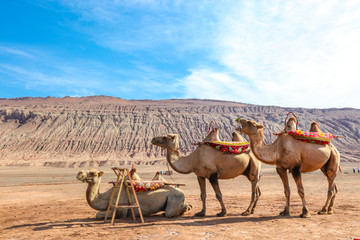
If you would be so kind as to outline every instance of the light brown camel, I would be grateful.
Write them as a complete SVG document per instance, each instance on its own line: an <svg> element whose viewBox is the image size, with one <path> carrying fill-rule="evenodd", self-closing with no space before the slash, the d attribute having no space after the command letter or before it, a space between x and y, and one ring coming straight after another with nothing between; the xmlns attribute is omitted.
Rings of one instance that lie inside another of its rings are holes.
<svg viewBox="0 0 360 240"><path fill-rule="evenodd" d="M319 214L332 214L334 201L337 190L336 186L334 182L339 167L340 159L340 155L334 146L314 144L296 140L290 135L285 133L280 135L274 143L269 145L265 144L264 137L263 126L253 121L238 118L236 121L241 125L236 130L248 135L250 139L250 147L255 156L262 162L266 164L276 165L276 169L283 183L286 200L285 209L279 215L289 215L290 195L290 190L288 181L287 170L289 169L292 174L297 186L298 192L302 200L303 209L300 217L310 217L310 214L306 206L304 190L302 183L301 174L321 169L327 178L329 183L327 201Z"/></svg>
<svg viewBox="0 0 360 240"><path fill-rule="evenodd" d="M137 195L143 216L147 216L161 211L165 211L165 217L176 217L191 209L191 205L185 204L185 195L181 189L170 186L164 186L164 187L151 191L141 192L137 192ZM77 179L89 183L86 192L86 198L89 206L96 210L101 211L96 214L96 218L100 219L105 217L105 215L113 189L113 187L102 193L99 193L101 178L104 172L93 169L80 171L77 175ZM128 209L123 209L117 209L116 216L118 218L123 218L131 216L131 211ZM122 187L122 191L119 203L127 203L128 199L126 189ZM132 202L136 202L131 191L130 191ZM135 208L135 215L139 217L139 212ZM135 172L134 175L138 175ZM116 198L114 198L115 203Z"/></svg>
<svg viewBox="0 0 360 240"><path fill-rule="evenodd" d="M215 192L217 200L218 200L221 206L221 212L216 215L219 216L224 216L226 213L226 209L222 199L222 194L219 186L218 179L230 179L241 175L245 175L251 183L252 190L251 201L247 210L241 214L245 216L254 213L257 202L261 194L258 184L260 176L261 163L254 157L249 148L246 152L239 154L225 154L207 145L201 144L191 153L187 156L182 156L179 150L179 139L177 134L168 134L170 135L156 137L152 139L152 144L162 147L167 149L167 153L166 158L172 168L176 171L182 174L189 174L193 172L197 176L201 192L202 210L194 215L199 216L206 216L206 183L205 179L209 180Z"/></svg>

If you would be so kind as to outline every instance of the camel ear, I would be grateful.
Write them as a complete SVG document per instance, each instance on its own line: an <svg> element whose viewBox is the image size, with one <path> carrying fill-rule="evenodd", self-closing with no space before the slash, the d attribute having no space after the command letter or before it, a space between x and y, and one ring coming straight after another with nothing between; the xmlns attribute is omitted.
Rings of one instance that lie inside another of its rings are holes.
<svg viewBox="0 0 360 240"><path fill-rule="evenodd" d="M99 176L101 176L105 173L102 171L100 171L98 175Z"/></svg>
<svg viewBox="0 0 360 240"><path fill-rule="evenodd" d="M260 124L257 125L257 126L259 129L264 128L264 126Z"/></svg>

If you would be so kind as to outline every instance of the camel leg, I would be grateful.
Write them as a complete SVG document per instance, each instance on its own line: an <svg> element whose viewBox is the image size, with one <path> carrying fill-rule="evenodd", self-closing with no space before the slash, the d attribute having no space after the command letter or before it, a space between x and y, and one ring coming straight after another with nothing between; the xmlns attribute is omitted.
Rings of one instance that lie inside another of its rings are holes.
<svg viewBox="0 0 360 240"><path fill-rule="evenodd" d="M276 168L278 174L280 177L283 183L285 196L286 198L286 204L284 210L285 211L280 212L280 215L287 216L291 215L290 214L289 212L290 198L290 190L287 173L287 169L279 167Z"/></svg>
<svg viewBox="0 0 360 240"><path fill-rule="evenodd" d="M336 171L335 173L332 169L328 169L327 163L323 168L321 168L322 171L327 178L328 182L328 194L326 202L321 211L320 211L317 213L322 215L327 214L332 214L333 212L333 206L335 198L337 192L337 188L335 183L334 182L334 181L336 177Z"/></svg>
<svg viewBox="0 0 360 240"><path fill-rule="evenodd" d="M200 216L202 217L206 215L206 182L204 177L199 177L199 176L197 177L200 188L201 194L200 196L202 201L202 210L194 215L196 216Z"/></svg>
<svg viewBox="0 0 360 240"><path fill-rule="evenodd" d="M210 176L209 180L215 192L217 200L218 200L220 204L222 209L220 213L217 214L218 218L219 217L225 216L226 212L226 209L222 199L222 194L220 190L220 188L218 182L218 175L219 174L215 173Z"/></svg>
<svg viewBox="0 0 360 240"><path fill-rule="evenodd" d="M333 183L334 187L334 193L332 198L330 202L330 204L328 210L328 214L333 214L333 207L335 199L335 197L338 191L335 183Z"/></svg>
<svg viewBox="0 0 360 240"><path fill-rule="evenodd" d="M167 197L165 211L165 216L169 218L171 217L175 217L181 215L188 210L192 206L188 206L185 202L185 196L183 192L175 188L170 188L169 193Z"/></svg>
<svg viewBox="0 0 360 240"><path fill-rule="evenodd" d="M242 213L243 216L247 216L254 213L257 202L261 194L261 193L260 189L258 185L259 179L259 174L257 174L252 180L249 173L248 179L251 181L252 192L250 204L248 208L245 212Z"/></svg>
<svg viewBox="0 0 360 240"><path fill-rule="evenodd" d="M257 197L254 203L253 210L252 208L251 214L253 214L255 210L258 200L261 195L261 192L259 187L258 185L256 191Z"/></svg>
<svg viewBox="0 0 360 240"><path fill-rule="evenodd" d="M305 196L304 189L302 182L301 174L300 172L300 168L298 167L292 169L292 175L296 183L298 191L298 193L301 198L303 207L302 212L302 214L300 214L300 217L305 218L309 218L311 215L306 206Z"/></svg>

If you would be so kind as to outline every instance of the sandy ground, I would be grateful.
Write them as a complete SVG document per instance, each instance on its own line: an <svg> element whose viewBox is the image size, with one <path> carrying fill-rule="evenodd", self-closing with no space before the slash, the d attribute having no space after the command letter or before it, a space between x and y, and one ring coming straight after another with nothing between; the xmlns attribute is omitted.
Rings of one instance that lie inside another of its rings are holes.
<svg viewBox="0 0 360 240"><path fill-rule="evenodd" d="M145 224L135 223L130 219L116 220L114 227L95 218L96 211L90 208L87 203L85 197L86 184L74 179L79 169L41 168L20 168L0 167L0 239L155 239L311 239L355 239L360 238L360 174L352 174L352 166L343 166L344 174L339 174L336 181L339 192L337 196L333 215L316 215L317 211L321 209L326 200L327 190L327 181L320 171L309 174L304 174L303 178L307 203L312 215L311 219L303 219L298 217L302 207L294 182L291 177L291 217L283 217L278 215L284 206L285 200L281 181L275 172L273 166L265 166L260 184L262 194L254 215L244 217L240 214L248 207L250 199L250 184L245 177L241 176L231 180L221 180L220 184L228 214L224 217L215 217L216 213L221 210L209 183L207 187L207 216L202 218L194 217L195 213L201 210L200 192L196 178L194 174L186 175L175 174L173 178L175 182L187 184L182 188L186 195L187 202L193 206L192 210L180 217L169 219L159 214L145 218ZM159 166L137 166L138 172L143 179L150 180L157 170L167 170L165 166ZM110 168L98 168L105 171L101 191L111 187L106 181L114 180L115 175ZM168 181L174 181L167 176Z"/></svg>

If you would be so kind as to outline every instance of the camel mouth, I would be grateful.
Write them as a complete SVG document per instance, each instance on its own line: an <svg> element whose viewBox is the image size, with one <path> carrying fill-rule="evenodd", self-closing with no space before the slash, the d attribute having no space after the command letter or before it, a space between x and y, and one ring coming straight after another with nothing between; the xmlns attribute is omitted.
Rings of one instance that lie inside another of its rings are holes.
<svg viewBox="0 0 360 240"><path fill-rule="evenodd" d="M86 176L81 172L79 172L76 177L77 179L83 182L87 181L86 180Z"/></svg>
<svg viewBox="0 0 360 240"><path fill-rule="evenodd" d="M241 132L242 132L242 130L244 127L241 122L242 122L242 119L241 118L237 118L235 121L238 125L239 126L235 128L236 131Z"/></svg>

